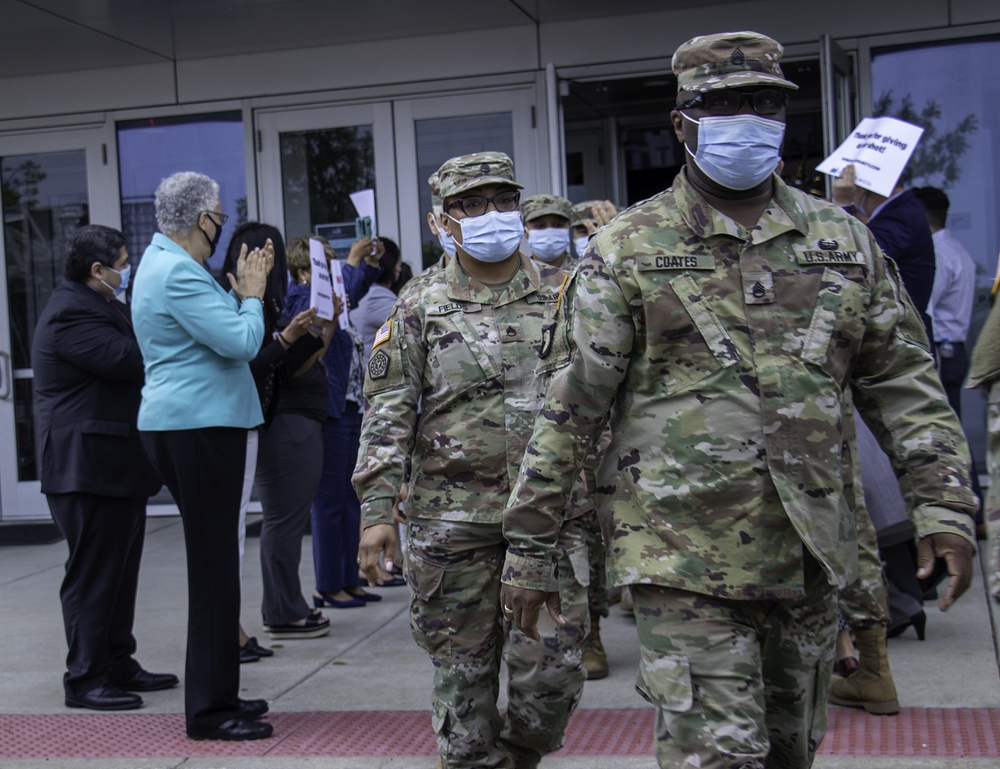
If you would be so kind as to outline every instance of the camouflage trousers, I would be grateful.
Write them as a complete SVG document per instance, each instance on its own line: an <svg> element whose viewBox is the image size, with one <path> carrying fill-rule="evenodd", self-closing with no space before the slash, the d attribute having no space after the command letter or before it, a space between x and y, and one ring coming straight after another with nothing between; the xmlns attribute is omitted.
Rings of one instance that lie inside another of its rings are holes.
<svg viewBox="0 0 1000 769"><path fill-rule="evenodd" d="M656 727L657 761L662 769L809 769L824 734L836 628L835 591L812 559L808 559L806 598L768 601L739 601L648 585L632 584L641 655L636 687L642 696L658 708Z"/></svg>
<svg viewBox="0 0 1000 769"><path fill-rule="evenodd" d="M988 393L987 416L987 428L988 442L986 455L987 469L990 481L984 502L984 520L987 532L987 570L988 588L994 599L1000 601L1000 381L991 385Z"/></svg>
<svg viewBox="0 0 1000 769"><path fill-rule="evenodd" d="M481 524L410 518L407 523L406 571L411 592L410 627L417 644L429 653L434 667L433 720L439 750L445 769L497 768L512 769L517 755L533 760L562 746L566 725L581 696L584 679L581 644L588 630L587 592L588 572L585 534L579 521L568 521L560 534L558 572L563 615L570 621L564 626L539 623L542 640L535 643L503 619L499 604L500 576L507 548L499 524ZM502 718L497 706L502 658L508 665L508 707Z"/></svg>
<svg viewBox="0 0 1000 769"><path fill-rule="evenodd" d="M589 575L588 600L590 616L608 617L609 611L606 558L606 549L602 529L596 512L591 512L580 517L580 521L585 533L589 565Z"/></svg>

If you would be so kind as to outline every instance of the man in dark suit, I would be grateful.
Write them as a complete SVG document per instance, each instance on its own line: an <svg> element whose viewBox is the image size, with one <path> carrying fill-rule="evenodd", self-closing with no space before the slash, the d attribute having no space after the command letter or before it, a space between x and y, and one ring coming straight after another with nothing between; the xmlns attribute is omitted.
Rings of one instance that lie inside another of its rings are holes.
<svg viewBox="0 0 1000 769"><path fill-rule="evenodd" d="M99 710L119 710L141 707L143 698L133 692L171 688L179 683L176 675L147 673L133 657L137 646L132 631L139 569L144 539L146 503L162 484L140 444L136 423L143 382L143 360L131 326L128 306L116 299L127 287L130 269L123 233L100 225L89 225L76 230L69 240L63 280L54 290L39 319L31 348L41 465L41 484L53 518L70 545L61 599L69 652L64 682L66 706Z"/></svg>

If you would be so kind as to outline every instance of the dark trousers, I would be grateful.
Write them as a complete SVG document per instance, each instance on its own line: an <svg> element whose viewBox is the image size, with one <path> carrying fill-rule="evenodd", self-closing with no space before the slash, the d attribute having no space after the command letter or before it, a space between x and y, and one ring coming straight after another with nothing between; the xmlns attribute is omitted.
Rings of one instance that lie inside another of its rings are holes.
<svg viewBox="0 0 1000 769"><path fill-rule="evenodd" d="M311 508L320 479L323 461L322 424L314 419L295 413L278 413L271 424L261 431L256 476L256 482L263 513L260 540L260 556L263 588L262 615L268 625L290 624L309 616L311 610L303 597L299 573L303 538L309 526Z"/></svg>
<svg viewBox="0 0 1000 769"><path fill-rule="evenodd" d="M239 715L239 631L240 597L238 543L238 523L246 452L247 430L235 428L203 428L183 431L141 432L143 445L177 504L182 517L187 557L188 589L188 625L185 688L186 725L189 733L210 731L223 722Z"/></svg>
<svg viewBox="0 0 1000 769"><path fill-rule="evenodd" d="M132 632L139 570L144 539L146 497L114 498L74 492L46 495L53 519L67 540L69 552L60 593L68 650L64 686L67 696L80 696L107 683L112 675L126 676L139 668L132 656L136 649L136 642Z"/></svg>
<svg viewBox="0 0 1000 769"><path fill-rule="evenodd" d="M359 448L362 417L356 404L348 402L341 417L329 419L323 430L323 467L321 479L312 508L312 524L314 567L317 591L336 593L346 588L359 586L357 561L360 535L360 504L351 482Z"/></svg>
<svg viewBox="0 0 1000 769"><path fill-rule="evenodd" d="M952 355L944 356L941 343L937 343L937 356L940 378L949 402L957 415L961 418L961 393L968 369L969 363L965 344L961 342L952 342Z"/></svg>

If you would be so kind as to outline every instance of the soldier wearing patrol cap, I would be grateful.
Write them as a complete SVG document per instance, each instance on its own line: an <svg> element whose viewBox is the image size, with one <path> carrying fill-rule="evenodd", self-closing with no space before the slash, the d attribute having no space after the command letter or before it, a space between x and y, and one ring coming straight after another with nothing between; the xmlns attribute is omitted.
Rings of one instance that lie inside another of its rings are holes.
<svg viewBox="0 0 1000 769"><path fill-rule="evenodd" d="M450 235L445 233L441 220L443 216L443 205L437 171L428 178L427 182L431 190L431 211L427 211L427 221L430 231L439 241L442 251L441 257L427 269L432 270L442 269L455 254L455 245L454 238Z"/></svg>
<svg viewBox="0 0 1000 769"><path fill-rule="evenodd" d="M570 221L572 204L569 200L552 194L541 194L524 199L521 204L521 216L526 229L530 248L535 258L556 267L567 269L567 260L570 256Z"/></svg>
<svg viewBox="0 0 1000 769"><path fill-rule="evenodd" d="M623 212L593 236L567 290L570 355L552 377L503 521L508 545L501 598L520 627L530 633L542 605L555 599L537 588L538 576L548 574L571 480L607 419L614 437L598 473L598 509L610 521L610 578L632 586L641 654L637 688L657 709L657 756L660 767L733 768L810 767L824 734L836 623L836 591L854 579L857 565L851 426L855 407L892 458L917 529L921 564L943 557L952 576L940 608L945 609L969 586L974 543L968 448L938 380L921 321L870 231L838 207L790 188L775 174L784 132L786 97L795 86L781 74L781 45L760 33L740 32L697 37L679 47L672 60L680 91L670 119L689 159L668 190Z"/></svg>
<svg viewBox="0 0 1000 769"><path fill-rule="evenodd" d="M411 592L410 615L413 637L430 655L435 668L433 707L441 765L447 768L488 767L524 769L537 766L541 756L561 747L565 727L582 691L581 645L587 627L586 547L583 529L577 518L561 522L554 543L557 554L551 570L535 586L561 593L563 617L540 638L513 628L499 601L500 573L506 548L501 529L501 516L551 370L564 360L569 344L553 332L566 272L532 261L518 250L524 231L511 161L504 153L484 152L450 159L438 171L445 231L456 239L456 255L443 269L416 277L401 293L387 323L377 333L370 357L364 393L368 404L354 482L362 503L363 526L359 563L372 576L381 555L391 555L392 514L404 487L406 467L412 465L405 502L407 547L406 576ZM500 662L506 641L509 705L502 719L497 708Z"/></svg>
<svg viewBox="0 0 1000 769"><path fill-rule="evenodd" d="M591 235L602 226L610 222L618 212L615 205L608 200L589 200L573 205L571 212L571 234L576 255L581 256Z"/></svg>

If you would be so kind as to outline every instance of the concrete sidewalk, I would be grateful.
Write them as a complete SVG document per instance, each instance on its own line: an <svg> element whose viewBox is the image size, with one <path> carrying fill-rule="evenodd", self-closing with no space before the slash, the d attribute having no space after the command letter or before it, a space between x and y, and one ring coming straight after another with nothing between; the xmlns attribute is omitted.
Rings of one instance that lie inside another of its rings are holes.
<svg viewBox="0 0 1000 769"><path fill-rule="evenodd" d="M431 769L435 759L429 712L432 669L426 654L413 643L407 623L407 587L377 589L384 599L360 609L326 609L333 632L325 638L270 643L260 624L260 582L257 540L250 537L246 554L242 619L248 632L275 649L275 656L242 667L242 696L269 700L276 739L247 743L193 742L183 737L183 688L146 694L144 709L104 715L64 708L62 686L65 645L58 596L66 552L66 543L0 547L0 620L4 629L3 662L0 668L0 763L4 769L52 768L149 769L244 769L298 767L313 769ZM869 716L859 711L831 708L831 725L815 766L821 769L920 767L995 768L1000 765L1000 687L993 619L997 607L988 602L980 572L970 591L947 615L928 605L927 641L918 643L912 629L890 642L890 657L904 713L892 718ZM542 762L544 769L608 768L656 769L652 748L653 713L633 690L638 653L633 620L616 605L601 628L613 672L607 679L588 683L565 748ZM148 670L183 674L186 627L186 587L181 522L176 518L151 518L148 524L135 627L139 660ZM312 587L311 542L303 543L303 586Z"/></svg>

